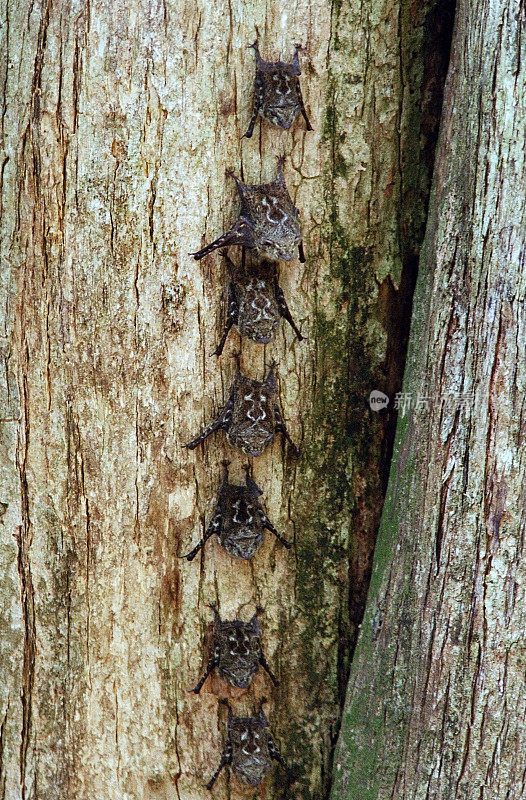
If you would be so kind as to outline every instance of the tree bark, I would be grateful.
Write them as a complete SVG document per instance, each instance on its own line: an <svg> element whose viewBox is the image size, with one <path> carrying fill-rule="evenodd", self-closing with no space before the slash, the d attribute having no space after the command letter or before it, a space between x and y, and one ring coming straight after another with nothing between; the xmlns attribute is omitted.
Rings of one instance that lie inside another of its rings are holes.
<svg viewBox="0 0 526 800"><path fill-rule="evenodd" d="M428 225L421 262L402 399L413 404L399 420L392 470L375 556L366 615L353 662L335 764L334 799L518 800L526 797L526 697L524 685L526 467L524 442L525 416L526 167L524 137L526 118L525 5L464 0L458 6L450 70L447 81Z"/></svg>
<svg viewBox="0 0 526 800"><path fill-rule="evenodd" d="M206 661L211 615L207 603L218 601L222 617L248 616L260 604L265 652L282 685L275 692L260 674L251 692L230 695L236 710L250 712L264 694L275 740L300 777L287 789L278 770L267 780L266 796L318 798L327 792L351 650L362 611L382 499L392 418L379 418L366 405L370 389L396 390L403 364L407 315L423 223L441 89L423 58L435 53L439 69L445 57L427 38L440 15L438 3L399 5L388 0L368 0L358 8L322 0L241 4L56 0L4 2L2 14L6 59L2 67L2 372L1 478L0 795L1 800L201 799L224 745L224 716L216 701L229 692L218 678L209 679L198 698L189 693ZM282 268L281 283L292 312L309 339L300 344L284 326L266 349L232 337L220 361L209 357L217 342L224 310L225 275L219 257L194 262L187 254L224 230L237 212L233 183L224 174L230 168L252 182L271 179L280 153L287 153L286 180L301 214L308 260ZM259 379L273 358L277 359L283 414L303 454L293 463L276 444L253 464L271 520L295 545L288 554L269 537L252 563L233 561L213 540L193 564L179 559L201 535L215 505L222 459L230 458L232 480L241 480L243 462L219 435L193 454L181 448L223 405L235 370L235 352L244 371ZM290 133L262 124L250 141L239 139L250 119L254 65L251 44L258 33L265 57L289 59L297 42L304 44L302 85L314 132L306 134L301 120ZM226 775L217 782L215 797L235 795L240 787Z"/></svg>

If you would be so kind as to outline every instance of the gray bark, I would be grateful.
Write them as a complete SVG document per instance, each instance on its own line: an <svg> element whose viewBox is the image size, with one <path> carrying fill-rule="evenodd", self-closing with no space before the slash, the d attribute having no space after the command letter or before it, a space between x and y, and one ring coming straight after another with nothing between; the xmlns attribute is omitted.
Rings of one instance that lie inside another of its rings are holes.
<svg viewBox="0 0 526 800"><path fill-rule="evenodd" d="M524 304L526 281L526 169L524 132L526 125L525 11L523 3L463 0L458 7L450 70L446 86L429 219L420 268L403 392L414 404L399 420L394 458L375 557L366 615L352 666L336 760L332 798L411 800L518 800L526 797L525 582L526 463L525 458L526 321Z"/></svg>

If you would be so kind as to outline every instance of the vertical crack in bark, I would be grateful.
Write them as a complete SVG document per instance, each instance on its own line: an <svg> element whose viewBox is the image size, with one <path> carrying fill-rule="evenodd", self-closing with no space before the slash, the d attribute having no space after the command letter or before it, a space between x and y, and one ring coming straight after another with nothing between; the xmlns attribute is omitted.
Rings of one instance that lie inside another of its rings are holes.
<svg viewBox="0 0 526 800"><path fill-rule="evenodd" d="M418 5L402 2L400 17L400 60L401 90L399 168L400 191L399 240L402 268L399 286L395 286L390 275L379 284L379 305L381 319L387 333L386 356L384 365L385 391L391 401L402 386L412 313L413 298L418 272L418 263L424 234L434 157L441 114L442 101L451 45L455 7L455 0L448 0L446 5L422 0ZM381 415L383 430L379 471L383 496L386 490L391 464L398 413L391 403L387 411ZM415 152L411 147L417 132L420 148Z"/></svg>
<svg viewBox="0 0 526 800"><path fill-rule="evenodd" d="M119 744L119 706L118 693L116 679L113 680L113 688L115 708L115 719L114 732L115 750L117 754L117 782L120 789L121 777L121 752Z"/></svg>
<svg viewBox="0 0 526 800"><path fill-rule="evenodd" d="M440 122L443 94L451 46L456 0L440 3L435 0L420 0L416 4L401 0L399 21L401 98L400 117L399 177L400 185L399 243L402 269L399 287L395 286L389 275L379 286L379 305L387 335L385 370L386 392L391 400L401 388L405 365L420 251L424 236L435 150ZM398 413L391 403L385 414L380 414L383 425L382 450L379 468L384 497L390 470Z"/></svg>
<svg viewBox="0 0 526 800"><path fill-rule="evenodd" d="M7 113L7 100L8 94L7 90L8 84L8 77L9 73L8 66L10 62L10 29L9 4L7 1L5 5L4 54L4 62L3 62L5 70L3 81L2 102L2 110L0 122L0 131L2 143L2 148L4 151L5 133L5 120Z"/></svg>
<svg viewBox="0 0 526 800"><path fill-rule="evenodd" d="M342 712L354 650L364 613L372 566L373 555L392 459L398 413L393 404L394 395L401 390L405 366L421 245L424 237L435 147L437 143L443 93L452 38L455 1L449 0L445 6L434 0L421 0L417 4L402 0L398 19L400 85L398 175L400 201L398 215L398 241L401 263L401 272L398 286L389 274L378 284L378 314L386 333L385 359L381 372L380 387L390 398L389 408L379 414L380 432L378 443L380 455L375 464L378 486L376 492L373 479L367 478L362 490L356 480L354 485L355 507L352 520L355 544L361 551L361 556L350 563L349 604L348 609L349 621L339 633L349 641L348 623L352 626L349 648L339 647L338 668ZM330 783L332 783L334 749L341 723L341 716L331 737ZM333 136L332 143L333 170L337 170L339 153ZM377 504L376 512L371 513L370 502ZM330 787L324 797L330 797Z"/></svg>
<svg viewBox="0 0 526 800"><path fill-rule="evenodd" d="M448 473L441 487L435 541L436 569L439 570L443 536L446 527L445 520L446 509L450 498L450 485L455 473L455 463L449 464L452 444L456 433L460 415L458 410L456 411L452 426L445 444L443 460L444 466L448 468Z"/></svg>
<svg viewBox="0 0 526 800"><path fill-rule="evenodd" d="M17 449L17 465L19 473L22 523L17 534L18 557L17 564L20 581L22 613L24 626L24 639L21 700L22 708L22 722L20 752L20 779L22 800L26 799L26 772L31 733L33 688L34 681L36 646L34 594L30 560L30 552L32 537L29 503L29 495L26 469L28 454L30 432L28 387L27 378L29 357L26 343L21 366L22 372L22 404L23 424Z"/></svg>
<svg viewBox="0 0 526 800"><path fill-rule="evenodd" d="M418 272L418 263L424 235L435 148L438 136L444 85L449 61L455 6L454 0L448 0L447 5L423 1L417 6L402 2L400 20L402 103L400 114L401 127L407 130L400 138L400 168L399 175L401 200L399 222L400 249L402 268L399 286L395 286L390 275L379 284L380 315L387 333L386 358L384 365L385 390L391 401L401 389L406 360L414 293ZM382 451L379 466L383 495L385 495L391 464L398 413L391 405L381 417L383 424ZM411 150L411 135L419 134L420 149L416 153ZM420 65L424 71L421 77L415 70ZM420 26L414 25L419 14Z"/></svg>
<svg viewBox="0 0 526 800"><path fill-rule="evenodd" d="M4 752L5 746L6 728L10 706L9 695L8 698L5 713L0 726L0 800L5 800L6 786L6 782L7 778L6 771L4 768Z"/></svg>
<svg viewBox="0 0 526 800"><path fill-rule="evenodd" d="M174 746L177 759L178 768L178 772L174 774L172 779L173 781L178 800L180 800L179 784L179 780L181 776L181 761L179 749L178 736L179 723L178 702L177 691L176 694L174 704L174 712L176 722L174 734Z"/></svg>
<svg viewBox="0 0 526 800"><path fill-rule="evenodd" d="M74 525L80 513L83 517L83 526L85 535L86 551L84 566L84 576L86 596L86 623L85 639L86 659L89 677L90 663L90 571L91 549L91 517L89 500L86 494L84 461L79 427L72 406L72 402L69 397L66 406L66 431L68 474L68 486L67 493L70 524ZM70 601L69 576L68 578L68 601ZM69 630L69 615L68 617L68 632Z"/></svg>
<svg viewBox="0 0 526 800"><path fill-rule="evenodd" d="M26 339L25 309L24 305L27 275L24 274L20 313L20 351L21 355L20 376L22 411L22 424L19 428L19 437L16 454L16 460L19 477L22 522L16 535L18 552L17 565L20 583L22 612L24 631L21 701L22 709L22 721L19 771L22 800L26 798L26 777L31 736L33 692L35 669L36 644L34 593L30 556L32 537L27 469L30 433L29 393L28 386L29 360L29 348ZM47 1L40 21L31 87L31 127L25 131L21 143L22 157L30 140L33 167L31 176L36 197L40 196L40 128L41 114L40 103L42 70L51 3ZM24 181L19 181L17 197L17 224L21 225L21 209ZM44 230L40 230L44 270L46 275ZM32 221L37 224L38 216Z"/></svg>
<svg viewBox="0 0 526 800"><path fill-rule="evenodd" d="M524 229L524 208L512 191L524 174L524 158L516 137L517 105L510 66L516 56L518 21L510 11L512 1L487 13L482 3L460 6L437 170L435 199L430 218L411 345L411 362L404 387L439 397L473 387L474 403L463 408L457 425L456 407L440 401L430 415L423 410L400 423L398 444L410 454L399 470L404 493L393 499L395 480L391 482L379 547L371 612L377 603L387 605L384 639L371 646L370 615L351 678L339 759L345 768L347 795L377 798L392 790L391 797L469 797L481 783L490 792L518 798L523 747L523 666L517 644L520 614L507 622L508 579L518 574L521 482L521 459L510 458L520 438L519 408L522 400L512 385L517 359L511 325L521 325L504 304L523 284L517 258L502 257L502 239ZM407 614L412 633L397 661L400 612ZM501 91L493 98L480 76L491 75L498 62ZM438 574L434 570L434 548L442 562ZM490 398L493 388L499 392L498 410ZM510 714L509 697L517 704L517 714ZM394 586L387 586L387 576L395 572ZM450 259L459 239L459 258ZM458 320L451 313L450 302L457 306ZM488 165L488 181L478 165ZM468 474L463 453L470 453ZM514 241L506 253L519 249ZM433 537L438 517L438 536Z"/></svg>
<svg viewBox="0 0 526 800"><path fill-rule="evenodd" d="M52 4L52 0L46 0L41 19L39 28L36 52L33 71L31 104L32 108L32 116L31 133L33 152L33 170L35 182L36 194L40 195L41 158L40 151L41 146L40 135L41 111L41 82L45 48Z"/></svg>
<svg viewBox="0 0 526 800"><path fill-rule="evenodd" d="M84 460L80 448L80 433L79 435L79 446L78 453L80 457L81 485L82 498L84 502L85 520L86 548L85 574L86 594L86 660L89 670L90 658L90 569L91 547L91 531L89 501L85 492Z"/></svg>

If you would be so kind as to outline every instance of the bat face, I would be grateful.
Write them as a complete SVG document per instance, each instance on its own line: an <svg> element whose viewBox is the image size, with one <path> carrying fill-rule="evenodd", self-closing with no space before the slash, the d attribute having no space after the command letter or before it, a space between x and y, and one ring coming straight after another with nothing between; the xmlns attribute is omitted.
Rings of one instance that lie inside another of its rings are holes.
<svg viewBox="0 0 526 800"><path fill-rule="evenodd" d="M245 487L229 484L225 490L221 499L222 521L222 527L220 535L220 542L227 552L236 557L247 560L251 559L260 547L264 535L263 510L251 491Z"/></svg>
<svg viewBox="0 0 526 800"><path fill-rule="evenodd" d="M240 334L260 344L267 344L272 338L280 318L280 312L276 297L274 279L260 275L251 277L242 283L238 282L235 285L235 292L239 307L237 328Z"/></svg>
<svg viewBox="0 0 526 800"><path fill-rule="evenodd" d="M275 261L283 260L290 261L294 254L295 246L299 248L300 262L305 260L300 228L298 220L299 213L292 201L286 187L282 169L284 158L279 158L278 177L273 183L249 185L244 183L233 174L241 200L241 209L239 217L230 230L200 250L191 254L198 260L219 248L224 248L235 245L253 249L262 257Z"/></svg>
<svg viewBox="0 0 526 800"><path fill-rule="evenodd" d="M304 338L294 320L287 305L283 291L279 285L277 273L277 263L266 260L251 260L238 266L223 252L223 257L228 265L230 273L227 315L222 337L214 353L217 357L221 355L231 327L235 326L241 335L261 344L267 344L273 336L281 316L287 321L300 341Z"/></svg>
<svg viewBox="0 0 526 800"><path fill-rule="evenodd" d="M229 442L246 454L252 456L259 456L272 440L275 430L274 396L277 388L267 380L262 383L238 374L235 378L234 385L232 417L226 434Z"/></svg>
<svg viewBox="0 0 526 800"><path fill-rule="evenodd" d="M183 446L193 450L214 432L220 429L225 431L228 442L246 454L252 456L259 456L270 442L276 432L281 433L288 442L292 452L296 458L299 452L291 438L282 419L278 405L273 401L277 390L273 365L263 382L253 381L237 372L229 398L218 418L194 439ZM219 533L220 517L212 523L215 530L208 533L207 538L214 532ZM185 556L191 561L197 551L195 550ZM198 551L206 539L197 547Z"/></svg>
<svg viewBox="0 0 526 800"><path fill-rule="evenodd" d="M271 764L271 758L268 741L268 722L264 714L260 712L259 716L247 718L234 717L228 721L228 734L232 749L232 769L242 782L251 786L258 786L265 776Z"/></svg>
<svg viewBox="0 0 526 800"><path fill-rule="evenodd" d="M277 181L267 184L245 186L243 196L244 214L252 223L255 249L261 257L276 261L282 260L289 261L293 258L295 250L302 241L301 232L298 219L299 213L291 199L283 179L279 177Z"/></svg>
<svg viewBox="0 0 526 800"><path fill-rule="evenodd" d="M290 128L300 112L301 105L300 96L299 81L292 67L288 65L271 64L266 70L261 70L258 77L261 81L263 89L262 104L260 111L261 115L274 124L286 130Z"/></svg>
<svg viewBox="0 0 526 800"><path fill-rule="evenodd" d="M228 467L226 463L223 480L220 488L218 501L214 514L205 534L198 544L183 557L191 561L212 535L216 534L223 548L234 557L250 560L259 548L267 529L289 550L293 545L282 536L271 523L258 499L263 492L250 476L248 467L246 467L246 479L245 486L228 483Z"/></svg>
<svg viewBox="0 0 526 800"><path fill-rule="evenodd" d="M220 653L218 671L222 678L235 687L246 688L251 682L258 669L262 653L261 646L261 631L256 615L247 624L240 620L228 621L216 621L214 628L214 639Z"/></svg>
<svg viewBox="0 0 526 800"><path fill-rule="evenodd" d="M276 759L288 773L293 778L291 773L276 747L269 730L269 723L261 707L258 713L251 717L235 717L229 704L225 703L228 707L227 739L219 766L208 783L206 788L211 789L224 766L228 764L236 775L242 782L251 786L258 786L264 778L271 764L272 759Z"/></svg>
<svg viewBox="0 0 526 800"><path fill-rule="evenodd" d="M304 105L300 86L299 77L301 73L299 61L299 51L301 47L297 44L292 61L288 63L280 61L268 62L261 58L257 41L251 46L254 50L256 59L255 96L254 109L245 137L250 138L253 134L255 124L258 114L272 123L286 130L290 128L300 112L304 116L307 130L312 130Z"/></svg>

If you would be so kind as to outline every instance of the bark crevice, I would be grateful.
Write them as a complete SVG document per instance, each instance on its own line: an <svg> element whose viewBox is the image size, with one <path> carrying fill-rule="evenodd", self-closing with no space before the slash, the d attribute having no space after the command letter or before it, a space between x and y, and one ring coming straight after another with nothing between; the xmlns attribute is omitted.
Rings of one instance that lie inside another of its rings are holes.
<svg viewBox="0 0 526 800"><path fill-rule="evenodd" d="M524 149L516 134L523 129L525 81L514 82L509 66L514 62L521 20L512 3L490 8L474 0L459 4L435 172L433 196L416 290L404 392L430 398L425 406L414 405L399 417L393 460L364 625L354 659L338 749L333 796L369 800L449 796L459 800L476 795L522 797L519 776L524 769L524 731L519 724L524 714L522 650L515 645L525 619L516 608L508 614L507 576L523 573L524 465L520 447L524 399L515 387L524 383L524 361L517 360L517 330L524 329L523 313L508 300L524 289L524 204L514 190L525 181ZM497 71L499 91L494 92L487 78ZM517 453L511 466L508 453ZM514 257L501 258L503 249Z"/></svg>

